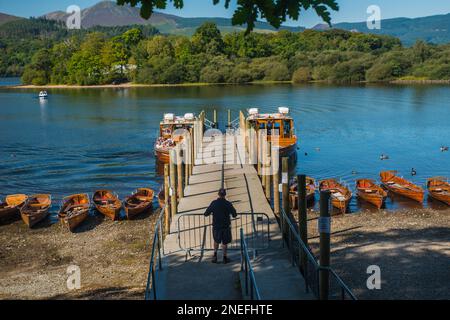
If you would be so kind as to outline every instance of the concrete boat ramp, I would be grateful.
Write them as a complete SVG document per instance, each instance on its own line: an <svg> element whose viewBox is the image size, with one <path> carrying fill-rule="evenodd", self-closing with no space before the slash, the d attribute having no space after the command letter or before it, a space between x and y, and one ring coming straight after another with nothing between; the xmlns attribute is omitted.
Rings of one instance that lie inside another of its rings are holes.
<svg viewBox="0 0 450 320"><path fill-rule="evenodd" d="M314 295L305 293L304 281L297 267L293 266L290 260L288 250L283 247L281 231L275 216L267 200L254 166L236 161L222 166L223 155L214 155L215 159L205 153L211 152L201 148L202 152L198 152L196 162L183 198L179 202L178 213L172 220L170 228L171 232L164 240L164 254L162 260L162 270L158 270L157 285L157 299L168 300L243 300L249 298L245 293L244 274L241 269L240 233L241 227L248 241L255 278L262 300L305 300L314 299ZM220 251L218 264L211 263L212 247L210 220L202 215L211 202L216 199L218 190L222 187L222 182L228 193L227 199L233 203L239 214L238 219L232 223L234 241L228 254L233 262L229 264L222 264L222 252Z"/></svg>

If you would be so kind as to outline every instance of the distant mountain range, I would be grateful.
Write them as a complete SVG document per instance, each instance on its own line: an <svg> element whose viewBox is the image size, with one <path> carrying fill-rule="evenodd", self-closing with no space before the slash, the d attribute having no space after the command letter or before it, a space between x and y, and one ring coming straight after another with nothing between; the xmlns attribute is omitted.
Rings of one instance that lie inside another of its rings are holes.
<svg viewBox="0 0 450 320"><path fill-rule="evenodd" d="M149 20L141 19L139 12L139 8L126 6L118 6L112 1L102 1L89 8L82 10L82 28L89 28L95 26L106 26L151 25L157 28L160 32L165 34L192 35L199 26L206 22L214 22L223 33L245 30L245 26L232 26L231 19L225 18L208 17L202 18L187 18L156 12L152 16ZM367 33L390 35L400 38L404 45L409 46L413 44L419 39L437 44L450 43L450 14L411 19L407 18L384 19L381 24L381 30L368 30L366 22L354 23L338 23L332 26L334 28ZM62 11L56 11L43 16L51 20L66 21L68 14ZM257 22L255 31L268 33L277 31L271 25L265 22ZM0 25L6 22L20 18L0 13ZM294 32L303 31L307 28L282 26L281 30L288 30ZM326 30L330 27L325 24L319 24L312 29L319 30Z"/></svg>
<svg viewBox="0 0 450 320"><path fill-rule="evenodd" d="M159 29L161 33L184 35L192 35L199 26L206 22L214 22L219 28L224 33L235 31L241 31L247 28L244 26L232 26L231 19L223 18L187 18L156 12L155 12L148 21L140 17L140 9L135 7L125 6L118 6L115 2L109 1L103 1L81 11L81 24L83 28L87 28L95 26L120 26L133 25L150 24ZM51 20L65 21L69 15L61 10L44 15L44 17ZM255 32L275 32L278 31L269 24L265 22L257 22ZM280 28L292 31L301 31L306 28L285 27Z"/></svg>
<svg viewBox="0 0 450 320"><path fill-rule="evenodd" d="M24 19L22 18L18 17L2 13L0 13L0 25L1 25L8 22L17 20Z"/></svg>
<svg viewBox="0 0 450 320"><path fill-rule="evenodd" d="M450 41L450 14L444 15L437 15L419 18L399 18L382 20L380 30L368 30L366 22L356 23L340 23L333 25L334 28L367 33L389 35L394 36L401 39L402 43L407 46L414 44L419 39L436 44L449 43ZM315 29L323 30L329 28L328 25L321 25L316 25Z"/></svg>

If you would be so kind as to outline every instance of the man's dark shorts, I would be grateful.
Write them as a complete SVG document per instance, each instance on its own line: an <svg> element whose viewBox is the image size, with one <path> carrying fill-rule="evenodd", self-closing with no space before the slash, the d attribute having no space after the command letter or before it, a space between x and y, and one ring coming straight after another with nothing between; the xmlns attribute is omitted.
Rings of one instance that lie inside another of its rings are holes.
<svg viewBox="0 0 450 320"><path fill-rule="evenodd" d="M232 241L232 235L231 228L227 228L225 229L214 229L213 232L213 237L215 242L219 244L227 245L231 243Z"/></svg>

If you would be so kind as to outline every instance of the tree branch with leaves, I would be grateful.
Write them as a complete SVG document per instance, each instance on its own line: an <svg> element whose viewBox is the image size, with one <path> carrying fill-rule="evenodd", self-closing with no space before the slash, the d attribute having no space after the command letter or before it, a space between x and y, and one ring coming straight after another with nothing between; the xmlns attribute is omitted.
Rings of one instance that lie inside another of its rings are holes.
<svg viewBox="0 0 450 320"><path fill-rule="evenodd" d="M320 18L321 18L327 23L331 25L331 10L339 11L337 0L235 0L237 3L237 7L232 18L232 25L247 25L247 32L253 31L255 23L258 19L265 19L274 27L278 29L286 19L299 20L301 12L310 9L314 10ZM168 2L172 2L175 8L182 9L184 5L184 0L116 0L119 5L129 4L133 7L140 5L140 13L143 18L148 19L150 18L155 9L165 10ZM230 7L231 0L224 0L225 9ZM220 3L220 0L211 0L215 6Z"/></svg>

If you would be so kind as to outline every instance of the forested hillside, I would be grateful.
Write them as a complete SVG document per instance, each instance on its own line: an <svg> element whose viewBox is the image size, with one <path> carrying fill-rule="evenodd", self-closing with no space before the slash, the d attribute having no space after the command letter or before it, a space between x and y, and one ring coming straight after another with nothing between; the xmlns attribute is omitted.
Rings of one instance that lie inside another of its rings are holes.
<svg viewBox="0 0 450 320"><path fill-rule="evenodd" d="M99 32L101 28L70 37L39 49L25 68L23 79L24 83L39 85L48 84L73 84L84 85L105 84L121 81L130 81L146 84L211 83L245 83L257 81L292 81L296 82L313 81L348 82L373 81L388 81L401 78L416 79L450 79L450 45L439 46L418 42L411 48L403 48L399 39L387 36L371 35L340 30L317 31L309 30L299 33L286 31L270 34L252 33L246 36L244 32L222 35L214 23L206 23L198 29L192 37L155 35L144 34L139 28L132 28L118 36L112 32Z"/></svg>

